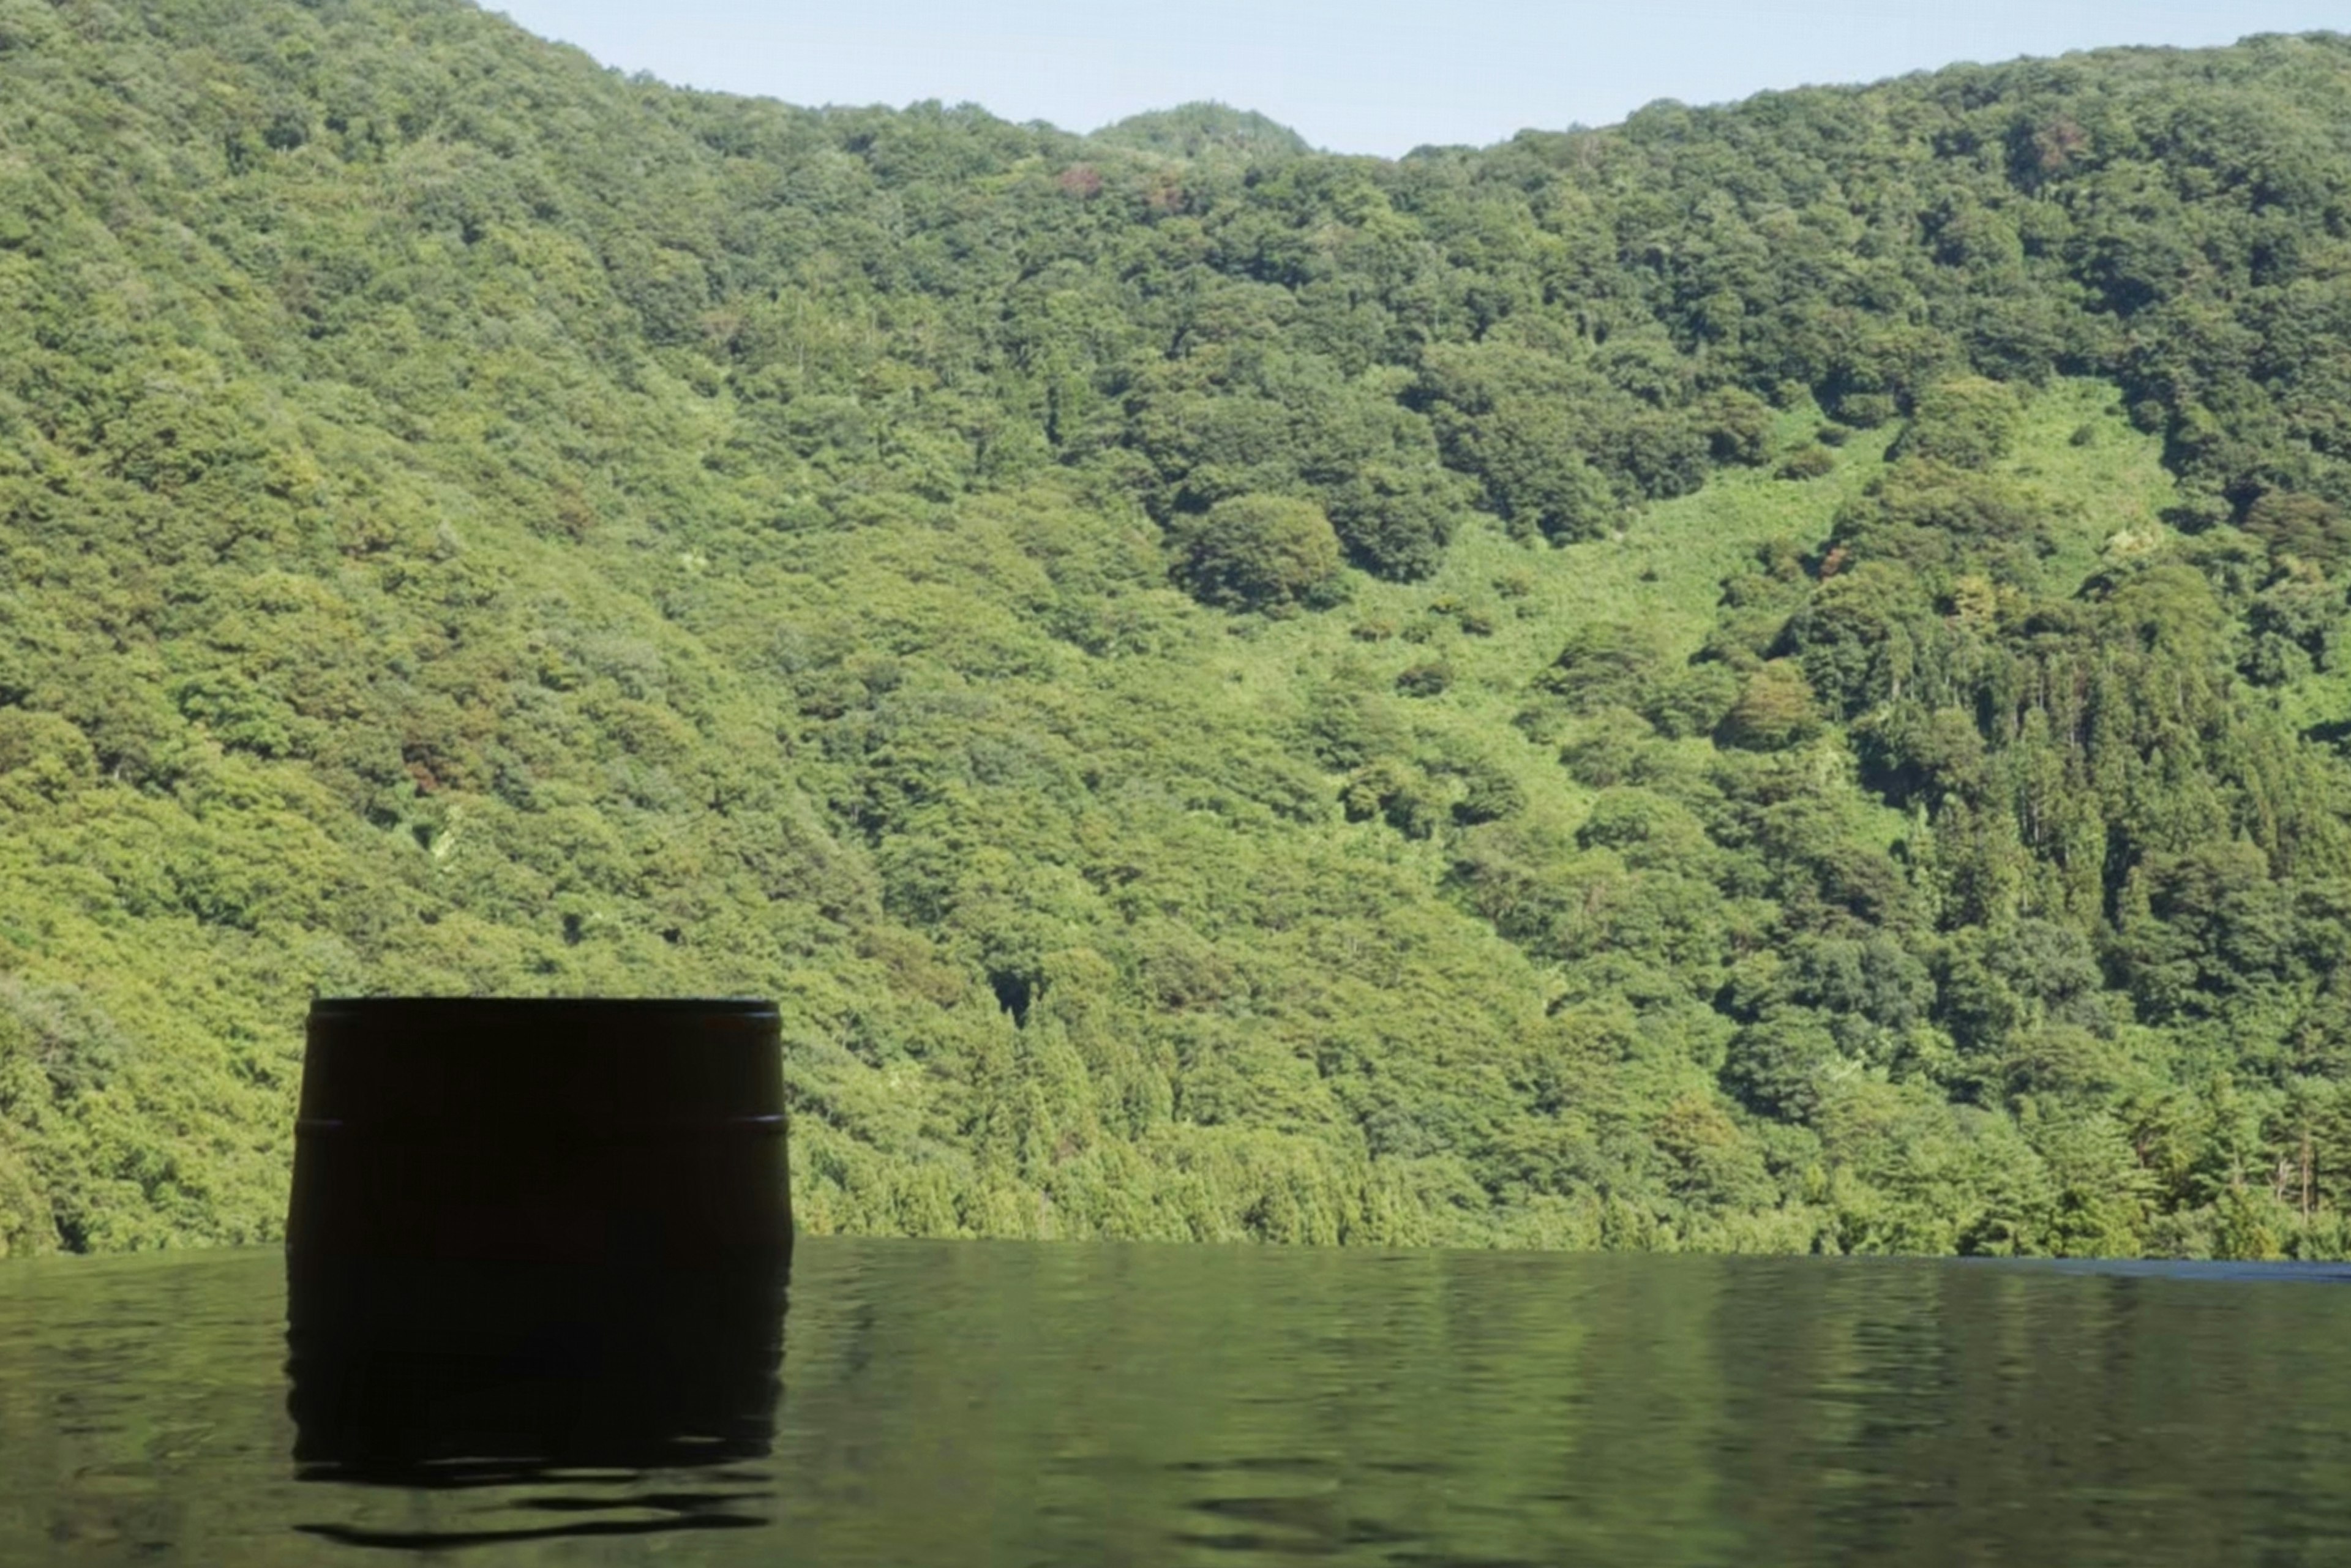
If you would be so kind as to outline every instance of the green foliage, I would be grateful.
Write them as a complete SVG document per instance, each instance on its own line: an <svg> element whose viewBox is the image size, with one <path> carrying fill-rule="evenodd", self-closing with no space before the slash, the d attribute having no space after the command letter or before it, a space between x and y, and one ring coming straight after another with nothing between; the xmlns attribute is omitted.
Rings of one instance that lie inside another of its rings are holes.
<svg viewBox="0 0 2351 1568"><path fill-rule="evenodd" d="M2330 574L2351 563L2351 520L2346 520L2339 507L2318 497L2273 490L2253 500L2243 521L2244 530L2268 548L2273 561L2300 560Z"/></svg>
<svg viewBox="0 0 2351 1568"><path fill-rule="evenodd" d="M1198 517L1180 517L1169 526L1170 540L1177 553L1176 575L1204 603L1247 609L1282 608L1311 600L1328 591L1341 565L1338 539L1322 510L1312 502L1276 497L1242 496L1217 502Z"/></svg>
<svg viewBox="0 0 2351 1568"><path fill-rule="evenodd" d="M1576 628L1553 664L1537 683L1542 689L1563 699L1575 712L1590 714L1609 706L1633 707L1655 685L1663 655L1656 632L1627 622L1588 622Z"/></svg>
<svg viewBox="0 0 2351 1568"><path fill-rule="evenodd" d="M1311 150L1301 135L1262 115L1208 100L1130 116L1094 132L1090 140L1113 147L1135 149L1186 160L1223 157L1260 160L1301 155Z"/></svg>
<svg viewBox="0 0 2351 1568"><path fill-rule="evenodd" d="M1382 162L1319 156L1258 118L1196 105L1081 138L960 109L808 110L624 81L454 0L163 1L138 11L4 9L0 54L0 1247L15 1251L266 1239L278 1222L304 999L343 990L777 995L786 1010L801 1217L811 1229L1345 1241L2031 1251L2341 1252L2351 1198L2351 775L2347 777L2351 163L2337 137L2351 46L2326 37L1973 68Z"/></svg>
<svg viewBox="0 0 2351 1568"><path fill-rule="evenodd" d="M1719 732L1726 744L1751 750L1781 750L1811 738L1820 731L1814 695L1800 666L1792 661L1777 660L1761 665L1747 677L1739 694L1719 723Z"/></svg>
<svg viewBox="0 0 2351 1568"><path fill-rule="evenodd" d="M1834 471L1836 465L1835 454L1826 445L1817 444L1798 448L1782 460L1776 471L1779 477L1789 480L1804 481L1820 478Z"/></svg>
<svg viewBox="0 0 2351 1568"><path fill-rule="evenodd" d="M2021 412L2016 395L2009 387L1981 376L1968 376L1936 382L1921 392L1910 422L1896 446L1897 452L1966 469L1984 469L2010 453L2015 440Z"/></svg>

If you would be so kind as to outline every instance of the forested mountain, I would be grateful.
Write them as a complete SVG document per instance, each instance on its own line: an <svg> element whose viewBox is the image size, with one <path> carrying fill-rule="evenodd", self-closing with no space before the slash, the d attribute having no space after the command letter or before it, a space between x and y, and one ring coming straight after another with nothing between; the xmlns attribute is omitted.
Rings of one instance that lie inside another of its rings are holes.
<svg viewBox="0 0 2351 1568"><path fill-rule="evenodd" d="M812 111L631 80L452 0L0 0L0 1249L120 1248L268 1238L281 1213L304 1002L315 992L771 993L785 1008L800 1218L810 1230L1611 1247L2341 1255L2351 1244L2351 39L2269 37L2213 52L2117 51L1782 95L1387 162L1317 154L1262 118L1197 105L1081 137L960 109Z"/></svg>

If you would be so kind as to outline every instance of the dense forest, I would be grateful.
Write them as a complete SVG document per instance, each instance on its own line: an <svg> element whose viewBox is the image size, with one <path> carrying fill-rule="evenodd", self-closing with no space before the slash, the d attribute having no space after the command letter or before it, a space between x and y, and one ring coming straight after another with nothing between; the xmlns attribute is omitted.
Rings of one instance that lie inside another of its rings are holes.
<svg viewBox="0 0 2351 1568"><path fill-rule="evenodd" d="M2121 50L1793 93L1386 161L1322 154L1260 116L1192 105L1081 136L960 108L810 110L629 79L455 0L0 0L0 1251L265 1240L280 1223L306 998L363 992L775 995L784 1007L801 1225L815 1231L1772 1250L2344 1255L2351 1227L2351 37L2265 37L2212 52Z"/></svg>

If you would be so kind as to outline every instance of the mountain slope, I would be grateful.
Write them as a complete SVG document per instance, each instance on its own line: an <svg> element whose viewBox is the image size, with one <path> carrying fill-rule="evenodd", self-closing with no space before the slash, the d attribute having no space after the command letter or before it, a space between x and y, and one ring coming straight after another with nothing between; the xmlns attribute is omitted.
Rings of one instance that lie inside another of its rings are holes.
<svg viewBox="0 0 2351 1568"><path fill-rule="evenodd" d="M2340 1251L2346 1055L2341 630L2351 451L2340 424L2351 46L2329 37L1965 70L1383 163L1301 153L1244 118L1081 139L960 110L808 111L634 83L445 0L0 5L0 1242L34 1250L266 1238L279 1214L302 1002L316 990L774 993L785 1003L802 1219L817 1230L1847 1249Z"/></svg>

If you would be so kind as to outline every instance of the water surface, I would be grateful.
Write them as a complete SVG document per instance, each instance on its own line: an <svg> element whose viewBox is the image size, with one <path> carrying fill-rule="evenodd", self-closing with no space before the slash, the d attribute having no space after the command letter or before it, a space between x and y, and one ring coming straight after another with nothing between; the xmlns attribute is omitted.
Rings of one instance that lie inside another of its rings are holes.
<svg viewBox="0 0 2351 1568"><path fill-rule="evenodd" d="M700 1462L660 1431L635 1464L453 1465L427 1475L304 1463L288 1408L283 1260L271 1251L0 1263L0 1562L899 1563L1556 1564L2337 1563L2351 1559L2351 1292L2324 1271L2091 1270L1996 1264L842 1241L804 1241L791 1277L780 1378L750 1373L758 1436Z"/></svg>

